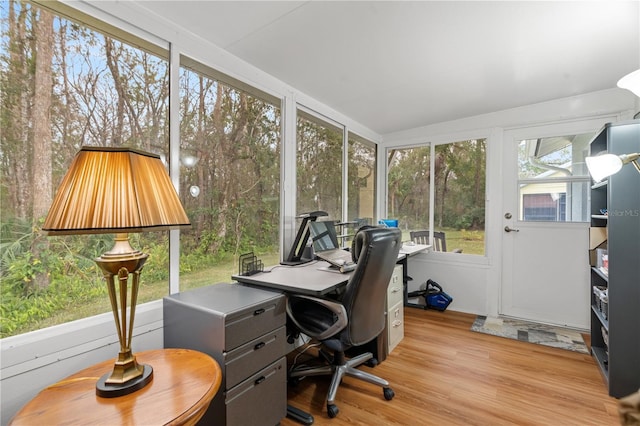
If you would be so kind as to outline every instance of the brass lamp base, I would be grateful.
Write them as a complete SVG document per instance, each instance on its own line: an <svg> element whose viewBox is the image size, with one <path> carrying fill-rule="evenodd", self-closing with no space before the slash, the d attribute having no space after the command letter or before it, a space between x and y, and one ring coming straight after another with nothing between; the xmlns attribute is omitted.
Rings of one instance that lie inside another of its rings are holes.
<svg viewBox="0 0 640 426"><path fill-rule="evenodd" d="M150 365L140 364L139 367L143 368L143 372L141 376L120 384L106 383L107 379L111 376L111 372L107 373L100 378L96 384L96 395L105 398L112 398L127 395L145 387L153 378L153 369Z"/></svg>
<svg viewBox="0 0 640 426"><path fill-rule="evenodd" d="M150 365L138 365L131 349L136 306L141 272L148 255L132 248L129 243L127 234L120 233L116 234L114 247L108 252L94 260L102 270L106 282L120 345L120 351L112 372L103 375L96 384L96 392L98 396L110 398L125 395L136 391L147 385L153 379L153 370ZM128 292L130 276L132 280L130 291Z"/></svg>

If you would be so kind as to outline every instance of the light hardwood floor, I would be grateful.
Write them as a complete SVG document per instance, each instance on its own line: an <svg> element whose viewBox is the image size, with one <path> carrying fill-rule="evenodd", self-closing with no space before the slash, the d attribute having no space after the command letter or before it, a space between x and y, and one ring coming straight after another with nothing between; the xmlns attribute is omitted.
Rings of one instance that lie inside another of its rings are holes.
<svg viewBox="0 0 640 426"><path fill-rule="evenodd" d="M337 418L329 419L326 413L325 398L329 381L328 376L304 378L297 386L289 388L289 403L312 414L316 425L492 425L618 425L617 400L608 396L602 377L595 363L589 355L491 336L469 331L476 316L452 311L442 312L405 308L405 337L385 361L374 368L361 367L389 380L396 394L392 401L385 401L380 388L348 377L344 379L338 391L336 403L340 410ZM284 419L281 424L285 426L300 424L290 419Z"/></svg>

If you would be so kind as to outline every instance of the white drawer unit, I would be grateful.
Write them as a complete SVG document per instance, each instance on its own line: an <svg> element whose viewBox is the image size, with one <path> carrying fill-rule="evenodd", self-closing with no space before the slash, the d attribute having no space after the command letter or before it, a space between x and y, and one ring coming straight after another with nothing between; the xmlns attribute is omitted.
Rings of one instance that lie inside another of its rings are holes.
<svg viewBox="0 0 640 426"><path fill-rule="evenodd" d="M403 301L403 269L402 265L396 265L393 274L389 283L387 294L387 307L394 306L398 302Z"/></svg>
<svg viewBox="0 0 640 426"><path fill-rule="evenodd" d="M396 265L394 272L390 281L387 296L387 325L386 329L387 337L387 353L391 353L392 351L404 337L404 315L403 292L403 269L402 265Z"/></svg>

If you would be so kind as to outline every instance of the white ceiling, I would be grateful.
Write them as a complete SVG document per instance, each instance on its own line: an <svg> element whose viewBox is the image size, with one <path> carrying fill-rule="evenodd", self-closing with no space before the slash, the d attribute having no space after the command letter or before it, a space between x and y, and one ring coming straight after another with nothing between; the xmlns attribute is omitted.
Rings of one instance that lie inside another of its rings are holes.
<svg viewBox="0 0 640 426"><path fill-rule="evenodd" d="M382 135L392 132L615 87L618 78L640 67L640 1L498 1L153 1L141 1L140 5L169 19L189 32L196 34Z"/></svg>

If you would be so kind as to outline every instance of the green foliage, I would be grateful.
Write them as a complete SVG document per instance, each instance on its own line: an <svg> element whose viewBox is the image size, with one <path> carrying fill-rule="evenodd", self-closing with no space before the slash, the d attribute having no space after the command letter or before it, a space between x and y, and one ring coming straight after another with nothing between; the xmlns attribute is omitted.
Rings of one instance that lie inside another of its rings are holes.
<svg viewBox="0 0 640 426"><path fill-rule="evenodd" d="M2 261L2 279L0 309L0 336L4 337L38 328L38 324L59 312L67 310L95 297L106 294L105 286L94 262L81 255L74 255L73 252L82 252L78 237L56 238L48 239L48 249L42 250L40 257L35 257L31 249L37 234L31 229L15 227L14 232L22 229L23 235L12 234L15 240L2 243L0 254ZM50 285L45 288L37 288L31 285L37 274L45 274L49 277Z"/></svg>
<svg viewBox="0 0 640 426"><path fill-rule="evenodd" d="M144 282L161 281L167 282L169 278L169 243L165 244L154 244L144 249L143 252L147 253L149 256L145 263L142 275Z"/></svg>
<svg viewBox="0 0 640 426"><path fill-rule="evenodd" d="M36 329L39 322L47 319L58 312L73 308L97 296L102 297L107 293L101 278L95 267L84 270L77 269L75 262L78 258L71 256L59 256L55 250L59 245L54 244L53 250L46 252L41 259L34 259L31 253L27 252L24 256L19 257L10 265L9 272L3 279L2 288L2 299L0 305L0 334L3 338L9 335ZM47 272L50 278L50 285L42 290L27 285L36 273Z"/></svg>

